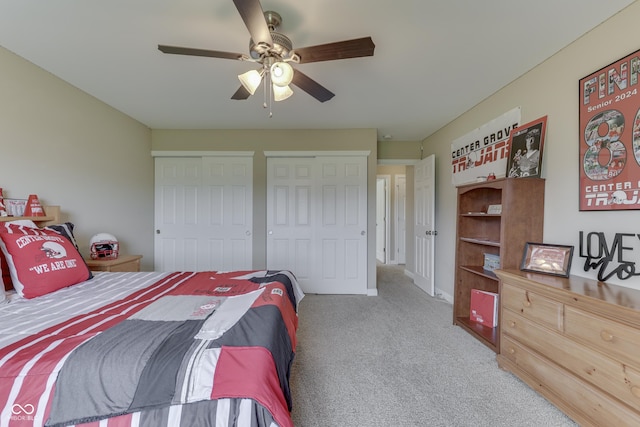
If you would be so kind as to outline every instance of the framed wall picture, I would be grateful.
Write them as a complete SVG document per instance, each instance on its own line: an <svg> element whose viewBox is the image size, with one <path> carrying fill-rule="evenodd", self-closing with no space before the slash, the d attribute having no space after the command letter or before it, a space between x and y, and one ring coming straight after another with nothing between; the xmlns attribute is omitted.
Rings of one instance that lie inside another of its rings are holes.
<svg viewBox="0 0 640 427"><path fill-rule="evenodd" d="M579 210L585 211L640 210L640 202L638 198L640 191L640 96L638 77L640 73L640 49L586 76L579 81Z"/></svg>
<svg viewBox="0 0 640 427"><path fill-rule="evenodd" d="M508 177L540 177L546 128L547 116L541 118L518 127L511 132L509 143L509 152L506 175Z"/></svg>
<svg viewBox="0 0 640 427"><path fill-rule="evenodd" d="M547 274L565 277L569 277L573 250L573 246L557 245L527 242L525 246L520 270Z"/></svg>

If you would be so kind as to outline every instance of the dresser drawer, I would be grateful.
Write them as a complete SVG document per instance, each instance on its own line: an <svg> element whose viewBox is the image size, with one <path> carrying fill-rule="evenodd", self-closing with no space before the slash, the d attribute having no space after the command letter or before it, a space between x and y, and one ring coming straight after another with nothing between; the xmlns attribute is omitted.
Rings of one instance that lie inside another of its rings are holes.
<svg viewBox="0 0 640 427"><path fill-rule="evenodd" d="M604 390L632 407L640 408L640 372L597 351L567 338L559 333L554 333L508 310L503 310L502 333L514 338L521 344L537 352L576 375ZM508 344L512 342L507 340L501 347L501 353L509 359L514 350Z"/></svg>
<svg viewBox="0 0 640 427"><path fill-rule="evenodd" d="M531 386L553 402L581 425L588 426L640 426L640 413L585 381L577 377L568 371L535 352L508 336L503 335L501 339L501 352L499 357L505 359L509 362L506 366Z"/></svg>
<svg viewBox="0 0 640 427"><path fill-rule="evenodd" d="M502 307L509 309L541 324L558 331L563 331L563 304L561 303L509 284L503 283L500 296Z"/></svg>
<svg viewBox="0 0 640 427"><path fill-rule="evenodd" d="M640 330L583 311L579 309L571 307L566 307L565 316L565 333L570 336L598 349L608 355L634 367L640 370Z"/></svg>

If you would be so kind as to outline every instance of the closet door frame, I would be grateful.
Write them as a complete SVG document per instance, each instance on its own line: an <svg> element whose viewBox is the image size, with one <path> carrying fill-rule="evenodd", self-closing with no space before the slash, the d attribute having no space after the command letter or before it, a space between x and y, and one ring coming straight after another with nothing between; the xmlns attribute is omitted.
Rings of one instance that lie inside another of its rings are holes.
<svg viewBox="0 0 640 427"><path fill-rule="evenodd" d="M303 277L298 277L304 291L313 293L350 294L370 294L368 287L369 238L368 197L368 172L367 168L369 151L307 151L301 152L269 151L264 153L267 161L267 268L290 268L296 273L296 263L302 263L298 268ZM307 176L297 178L293 175L297 173L294 169L285 170L289 159L294 165L297 158L308 171ZM303 242L295 236L301 222L309 222L310 226L302 228L305 238ZM281 169L281 178L274 178L274 160ZM335 171L336 177L332 177L332 158L335 162L343 172ZM330 256L334 248L337 256ZM304 213L304 218L300 218L300 212Z"/></svg>
<svg viewBox="0 0 640 427"><path fill-rule="evenodd" d="M247 270L253 268L253 188L254 152L218 151L153 151L155 175L154 250L154 270L159 271ZM175 185L167 185L158 169L159 159L183 159L193 164L183 187L177 176ZM232 158L242 161L230 164Z"/></svg>

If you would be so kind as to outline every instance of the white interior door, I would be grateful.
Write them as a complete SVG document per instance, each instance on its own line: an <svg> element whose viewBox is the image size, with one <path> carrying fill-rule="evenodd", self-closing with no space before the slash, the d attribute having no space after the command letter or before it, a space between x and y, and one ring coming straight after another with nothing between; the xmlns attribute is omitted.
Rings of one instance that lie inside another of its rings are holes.
<svg viewBox="0 0 640 427"><path fill-rule="evenodd" d="M396 216L396 228L395 232L396 250L396 260L397 264L406 264L406 175L396 175L395 179L396 185L396 210L395 208Z"/></svg>
<svg viewBox="0 0 640 427"><path fill-rule="evenodd" d="M233 157L224 156L220 157L156 157L155 162L155 271L166 271L244 270L252 268L252 179L253 173L252 158L248 156Z"/></svg>
<svg viewBox="0 0 640 427"><path fill-rule="evenodd" d="M430 295L435 297L434 252L435 220L435 155L430 155L415 165L414 201L415 207L414 242L415 266L414 283Z"/></svg>
<svg viewBox="0 0 640 427"><path fill-rule="evenodd" d="M376 181L376 259L382 263L386 263L386 249L387 245L386 236L386 183L384 178L378 177Z"/></svg>
<svg viewBox="0 0 640 427"><path fill-rule="evenodd" d="M317 185L319 203L315 207L320 216L316 229L317 233L316 246L319 250L321 265L312 292L336 294L367 294L367 166L366 157L355 156L353 157L317 157L318 166Z"/></svg>
<svg viewBox="0 0 640 427"><path fill-rule="evenodd" d="M315 272L313 240L314 232L315 212L313 208L314 198L314 181L313 177L315 160L311 158L275 158L269 157L267 161L267 269L283 269L292 270L303 290L310 289Z"/></svg>
<svg viewBox="0 0 640 427"><path fill-rule="evenodd" d="M291 269L298 279L303 290L308 293L343 294L367 294L367 273L366 253L367 249L366 186L366 157L317 156L313 157L269 157L267 161L267 269Z"/></svg>
<svg viewBox="0 0 640 427"><path fill-rule="evenodd" d="M201 253L199 270L247 270L252 268L252 231L253 211L252 207L253 161L252 157L203 157L203 177L202 188L210 194L205 199L211 204L204 209L208 216L203 219L208 229L204 252Z"/></svg>

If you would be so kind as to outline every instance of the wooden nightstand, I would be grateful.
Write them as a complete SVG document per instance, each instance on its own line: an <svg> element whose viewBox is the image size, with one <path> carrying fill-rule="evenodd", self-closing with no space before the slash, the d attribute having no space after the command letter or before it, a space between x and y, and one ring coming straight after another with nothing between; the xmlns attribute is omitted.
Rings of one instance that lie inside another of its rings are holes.
<svg viewBox="0 0 640 427"><path fill-rule="evenodd" d="M88 266L91 271L123 272L136 272L140 271L140 260L143 255L119 255L117 259L85 259Z"/></svg>

